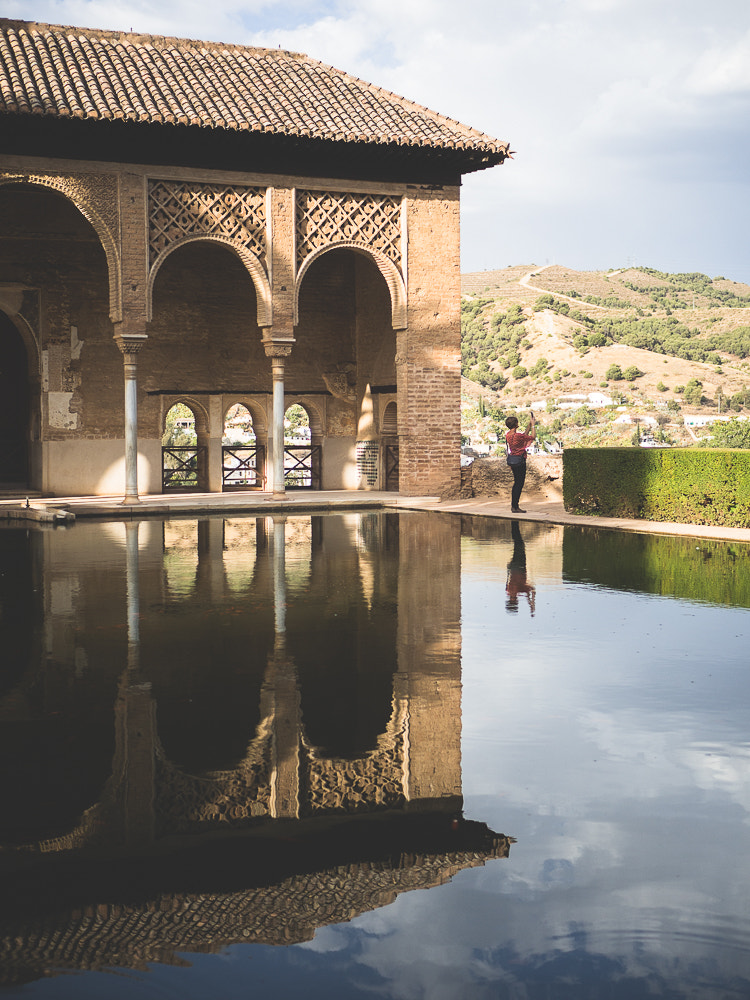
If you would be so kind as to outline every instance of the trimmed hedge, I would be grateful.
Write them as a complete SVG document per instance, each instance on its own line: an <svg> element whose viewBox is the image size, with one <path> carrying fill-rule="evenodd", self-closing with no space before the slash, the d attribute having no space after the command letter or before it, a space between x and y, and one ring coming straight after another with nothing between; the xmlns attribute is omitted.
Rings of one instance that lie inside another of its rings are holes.
<svg viewBox="0 0 750 1000"><path fill-rule="evenodd" d="M750 527L750 451L710 449L670 449L602 448L598 449L565 449L564 454L563 496L565 509L572 513L698 524Z"/></svg>

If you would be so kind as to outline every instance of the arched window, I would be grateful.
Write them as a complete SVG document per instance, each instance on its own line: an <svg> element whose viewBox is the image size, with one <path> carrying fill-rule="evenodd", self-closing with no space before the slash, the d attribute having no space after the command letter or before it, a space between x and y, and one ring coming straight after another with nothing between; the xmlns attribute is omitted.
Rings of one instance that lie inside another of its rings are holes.
<svg viewBox="0 0 750 1000"><path fill-rule="evenodd" d="M309 444L311 439L310 419L307 411L301 404L293 404L285 411L284 426L284 438L285 444L294 445L302 445Z"/></svg>
<svg viewBox="0 0 750 1000"><path fill-rule="evenodd" d="M284 480L286 488L297 489L320 489L321 478L320 471L321 448L319 443L313 443L312 437L314 429L311 425L310 412L302 405L296 402L286 409L284 421Z"/></svg>
<svg viewBox="0 0 750 1000"><path fill-rule="evenodd" d="M265 446L258 441L252 413L244 403L235 403L225 413L222 440L222 490L258 489L263 487L265 462Z"/></svg>
<svg viewBox="0 0 750 1000"><path fill-rule="evenodd" d="M252 416L246 405L238 403L230 407L225 416L222 441L222 445L255 445L256 437Z"/></svg>
<svg viewBox="0 0 750 1000"><path fill-rule="evenodd" d="M166 415L164 433L162 439L162 446L188 446L197 444L197 435L195 427L195 415L191 408L183 403L177 403L170 408Z"/></svg>
<svg viewBox="0 0 750 1000"><path fill-rule="evenodd" d="M162 491L167 492L197 490L205 488L205 447L199 447L196 425L196 414L186 403L176 403L167 411L162 439Z"/></svg>

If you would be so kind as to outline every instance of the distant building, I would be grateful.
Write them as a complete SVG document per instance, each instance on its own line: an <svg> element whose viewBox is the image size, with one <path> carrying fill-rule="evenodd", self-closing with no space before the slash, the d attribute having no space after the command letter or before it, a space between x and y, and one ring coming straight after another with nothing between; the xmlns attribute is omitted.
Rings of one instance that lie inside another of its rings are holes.
<svg viewBox="0 0 750 1000"><path fill-rule="evenodd" d="M614 401L610 396L600 392L593 392L588 394L588 400L591 406L598 408L608 407L613 405Z"/></svg>

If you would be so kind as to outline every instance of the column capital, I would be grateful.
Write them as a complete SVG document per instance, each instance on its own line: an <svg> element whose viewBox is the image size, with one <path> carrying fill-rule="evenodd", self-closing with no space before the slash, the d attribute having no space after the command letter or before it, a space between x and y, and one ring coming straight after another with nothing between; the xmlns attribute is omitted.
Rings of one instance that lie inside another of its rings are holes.
<svg viewBox="0 0 750 1000"><path fill-rule="evenodd" d="M114 338L117 345L123 355L129 355L138 354L144 344L148 339L147 334L143 333L138 334L134 333L126 333L115 333Z"/></svg>
<svg viewBox="0 0 750 1000"><path fill-rule="evenodd" d="M288 343L270 342L266 342L263 344L267 358L283 358L288 356L291 354L292 344Z"/></svg>
<svg viewBox="0 0 750 1000"><path fill-rule="evenodd" d="M267 327L262 330L262 342L268 357L281 356L287 356L296 342L293 332L293 328L285 324L279 325L278 324L274 327ZM285 350L276 352L276 348L284 348Z"/></svg>

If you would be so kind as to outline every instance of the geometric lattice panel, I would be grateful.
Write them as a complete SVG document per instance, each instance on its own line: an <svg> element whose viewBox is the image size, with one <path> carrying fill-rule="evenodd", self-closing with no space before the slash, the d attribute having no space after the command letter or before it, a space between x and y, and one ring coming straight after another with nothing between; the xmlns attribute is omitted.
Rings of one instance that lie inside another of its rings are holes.
<svg viewBox="0 0 750 1000"><path fill-rule="evenodd" d="M401 264L401 198L387 196L307 191L297 191L296 221L297 267L315 250L341 240L355 242L382 252L400 268Z"/></svg>
<svg viewBox="0 0 750 1000"><path fill-rule="evenodd" d="M149 253L151 264L167 246L188 236L222 236L251 251L264 262L266 254L265 189L241 186L172 181L150 181L149 186Z"/></svg>
<svg viewBox="0 0 750 1000"><path fill-rule="evenodd" d="M379 441L358 441L356 444L356 461L357 471L360 477L366 478L368 485L373 486L377 480L379 444Z"/></svg>

